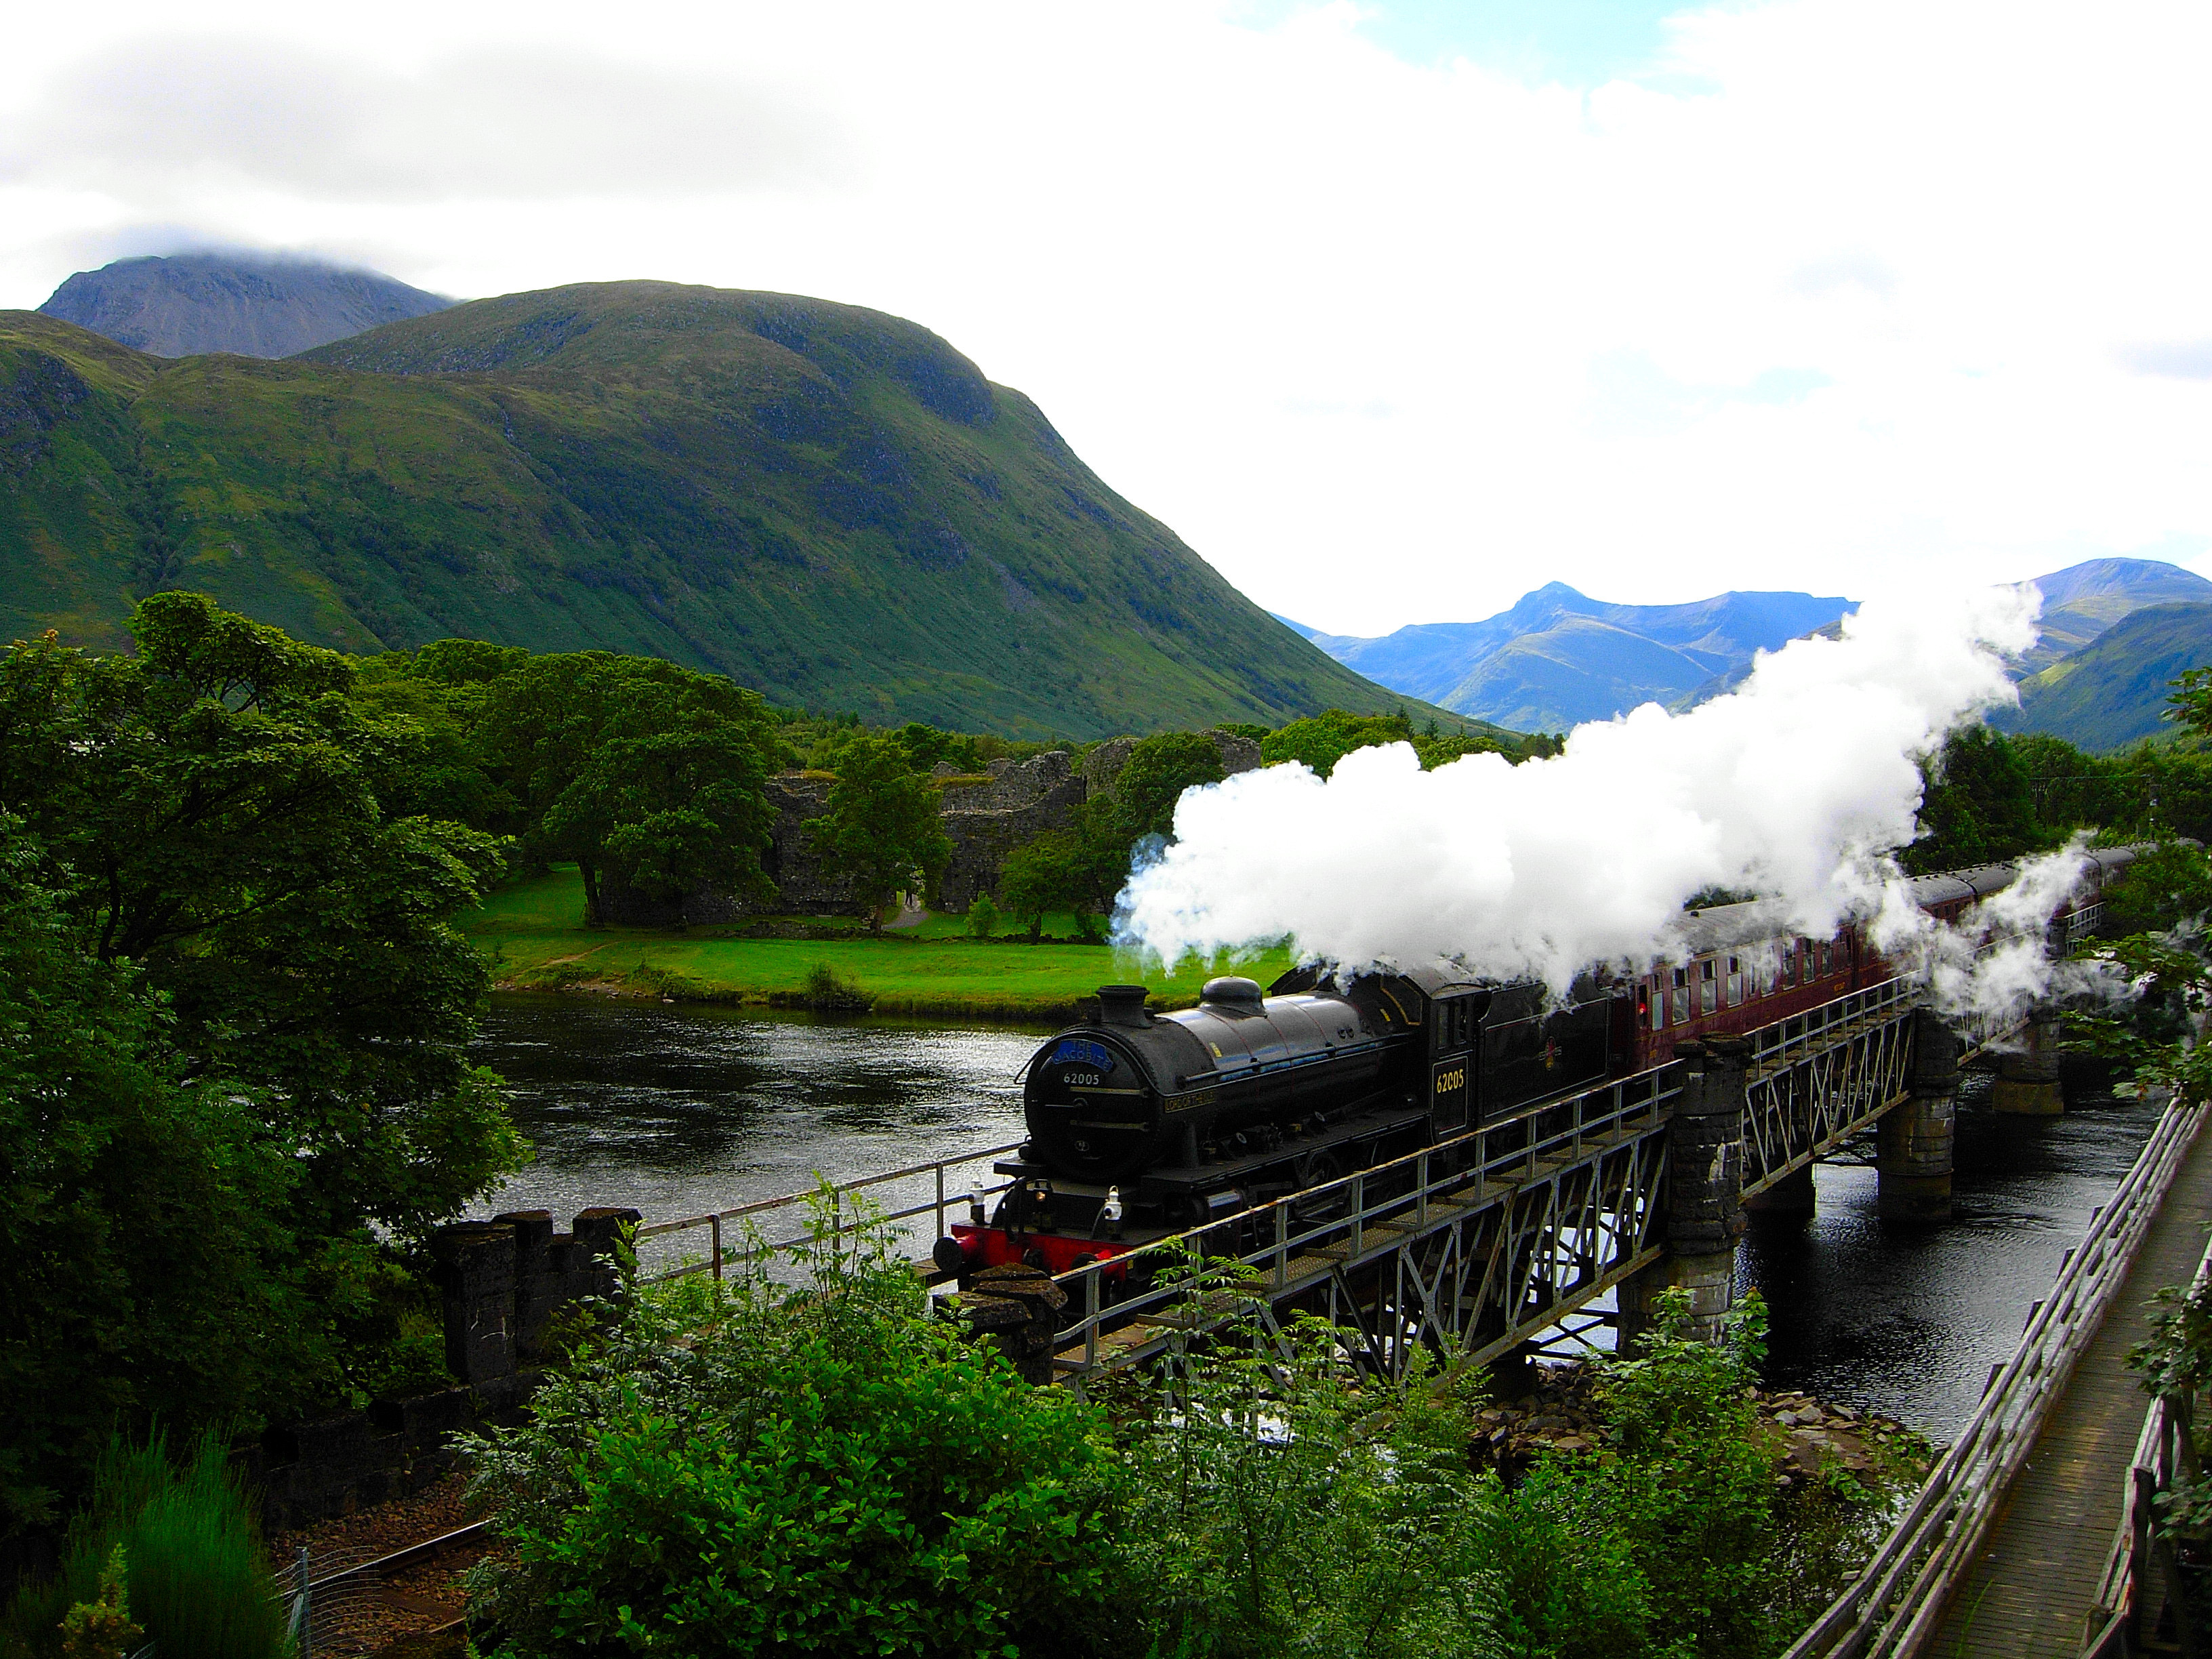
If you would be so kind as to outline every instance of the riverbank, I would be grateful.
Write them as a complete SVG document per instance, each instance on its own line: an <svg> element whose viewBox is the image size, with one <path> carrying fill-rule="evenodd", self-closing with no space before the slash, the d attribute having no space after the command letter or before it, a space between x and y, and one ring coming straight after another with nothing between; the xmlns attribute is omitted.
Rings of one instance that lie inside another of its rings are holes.
<svg viewBox="0 0 2212 1659"><path fill-rule="evenodd" d="M492 959L499 988L769 1007L846 1006L910 1018L1057 1023L1073 1018L1078 1002L1107 982L1146 982L1163 1007L1190 1006L1212 972L1233 970L1267 983L1292 965L1280 949L1234 964L1186 965L1176 975L1146 965L1136 953L1076 940L1073 916L1047 918L1048 941L1030 945L1024 932L986 940L969 937L961 917L932 915L915 927L871 936L852 918L763 918L739 924L676 930L583 927L581 881L571 866L501 888L463 924L470 938Z"/></svg>

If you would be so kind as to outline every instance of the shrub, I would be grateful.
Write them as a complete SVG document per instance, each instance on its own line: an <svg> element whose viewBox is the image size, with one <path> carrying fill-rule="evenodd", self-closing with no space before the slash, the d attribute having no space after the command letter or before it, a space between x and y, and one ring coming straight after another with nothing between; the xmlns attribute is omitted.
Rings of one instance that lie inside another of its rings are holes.
<svg viewBox="0 0 2212 1659"><path fill-rule="evenodd" d="M202 1659L277 1659L289 1649L285 1607L268 1567L252 1509L229 1472L224 1445L212 1434L196 1438L181 1462L173 1462L161 1436L139 1445L113 1441L95 1471L91 1503L71 1527L63 1565L54 1578L21 1589L9 1607L0 1636L8 1659L59 1659L72 1638L80 1646L115 1632L119 1619L137 1626L159 1653Z"/></svg>
<svg viewBox="0 0 2212 1659"><path fill-rule="evenodd" d="M1764 1441L1750 1390L1764 1353L1765 1310L1755 1292L1729 1320L1721 1343L1706 1343L1686 1336L1687 1293L1671 1290L1660 1300L1658 1327L1644 1337L1632 1358L1599 1361L1599 1395L1617 1450L1607 1474L1609 1521L1645 1574L1654 1618L1660 1628L1694 1634L1696 1653L1735 1656L1778 1648L1768 1608L1780 1586L1776 1549L1774 1455Z"/></svg>
<svg viewBox="0 0 2212 1659"><path fill-rule="evenodd" d="M607 1335L586 1347L538 1399L532 1424L474 1442L476 1491L514 1554L476 1570L471 1584L514 1656L570 1656L610 1649L682 1656L993 1652L1099 1593L1105 1581L1094 1475L1102 1454L1080 1401L1024 1385L1004 1360L927 1316L924 1293L879 1224L839 1237L826 1197L795 1289L754 1275L640 1292Z"/></svg>
<svg viewBox="0 0 2212 1659"><path fill-rule="evenodd" d="M1124 1449L1114 1516L1119 1585L1088 1634L1097 1651L1231 1656L1301 1653L1431 1656L1492 1654L1498 1597L1484 1547L1484 1498L1467 1464L1465 1425L1455 1407L1414 1385L1402 1397L1363 1389L1341 1360L1335 1328L1306 1317L1273 1337L1256 1322L1217 1334L1202 1356L1187 1347L1170 1358L1164 1389L1137 1416ZM1224 1293L1201 1279L1200 1295Z"/></svg>
<svg viewBox="0 0 2212 1659"><path fill-rule="evenodd" d="M971 936L980 939L988 939L993 937L1000 920L999 908L988 893L979 894L968 910L965 923L966 930Z"/></svg>
<svg viewBox="0 0 2212 1659"><path fill-rule="evenodd" d="M842 972L828 963L817 963L810 967L803 982L803 995L805 1006L819 1011L865 1010L872 1006L874 1000L852 975Z"/></svg>

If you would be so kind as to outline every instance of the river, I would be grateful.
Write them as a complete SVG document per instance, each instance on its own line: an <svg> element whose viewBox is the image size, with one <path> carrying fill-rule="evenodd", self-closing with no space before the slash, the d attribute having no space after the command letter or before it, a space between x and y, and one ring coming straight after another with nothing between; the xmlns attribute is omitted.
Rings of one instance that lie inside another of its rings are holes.
<svg viewBox="0 0 2212 1659"><path fill-rule="evenodd" d="M562 1218L589 1205L634 1206L651 1218L676 1218L802 1189L817 1170L839 1181L1020 1136L1018 1072L1041 1033L1017 1029L950 1030L904 1022L748 1014L702 1006L558 997L495 999L476 1057L508 1079L519 1121L538 1156L478 1212L544 1207ZM2028 1314L2143 1143L2156 1112L2074 1079L2063 1118L2000 1118L1987 1108L1987 1079L1970 1073L1960 1097L1954 1222L1925 1231L1885 1228L1876 1218L1875 1170L1838 1163L1817 1170L1818 1212L1808 1224L1758 1219L1738 1258L1741 1279L1759 1286L1772 1310L1770 1380L1898 1418L1947 1439L1970 1414L1991 1365L2011 1352Z"/></svg>

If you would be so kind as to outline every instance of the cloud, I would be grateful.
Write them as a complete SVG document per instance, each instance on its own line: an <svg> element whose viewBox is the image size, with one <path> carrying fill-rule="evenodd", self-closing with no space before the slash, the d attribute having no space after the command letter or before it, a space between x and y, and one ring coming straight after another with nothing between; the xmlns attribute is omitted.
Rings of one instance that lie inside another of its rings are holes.
<svg viewBox="0 0 2212 1659"><path fill-rule="evenodd" d="M2132 343L2116 348L2114 357L2127 368L2140 374L2188 380L2212 380L2212 339Z"/></svg>
<svg viewBox="0 0 2212 1659"><path fill-rule="evenodd" d="M412 72L359 61L333 51L259 39L188 36L125 42L73 65L9 124L0 179L55 180L180 203L228 183L336 202L429 203L461 198L665 198L769 185L833 191L850 182L856 159L836 125L787 86L595 61L584 55L531 47L458 52Z"/></svg>
<svg viewBox="0 0 2212 1659"><path fill-rule="evenodd" d="M2212 226L2172 206L2196 197L2211 14L2193 0L2119 0L2077 28L1989 0L1784 0L1676 12L1660 72L1564 87L1481 53L1393 55L1352 5L1249 9L1238 0L817 0L805 6L636 0L619 17L566 0L392 1L376 25L268 0L208 0L180 34L174 9L118 0L86 13L35 12L13 33L0 123L0 296L33 306L103 238L150 222L194 226L200 239L327 252L439 291L477 295L632 275L820 295L916 318L1040 404L1086 462L1262 603L1336 633L1485 615L1551 577L1621 601L1681 600L1735 586L1867 593L1939 571L1963 582L2017 579L2106 552L2212 546L2212 500L2199 484L2212 410L2187 385L2212 329Z"/></svg>

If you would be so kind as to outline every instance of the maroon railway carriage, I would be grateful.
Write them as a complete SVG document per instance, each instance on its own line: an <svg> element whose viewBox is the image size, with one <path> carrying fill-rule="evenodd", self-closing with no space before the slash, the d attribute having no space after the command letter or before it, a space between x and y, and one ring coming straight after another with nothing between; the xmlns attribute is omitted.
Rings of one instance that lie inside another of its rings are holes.
<svg viewBox="0 0 2212 1659"><path fill-rule="evenodd" d="M938 1265L953 1273L1020 1260L1059 1273L1457 1135L1525 1115L1531 1104L1668 1062L1683 1039L1748 1031L1893 976L1854 924L1824 939L1772 936L1754 903L1697 911L1686 933L1686 954L1631 980L1584 976L1559 1004L1540 984L1485 984L1432 970L1364 976L1330 989L1317 969L1294 969L1264 993L1254 980L1231 976L1208 981L1195 1009L1152 1014L1142 986L1103 987L1097 1019L1064 1029L1036 1050L1024 1074L1027 1142L997 1170L1013 1179L992 1214L975 1212L936 1246ZM1914 879L1914 901L1946 922L2012 882L2015 866L1996 865ZM2123 848L2094 854L2071 903L2093 903L2133 853Z"/></svg>

